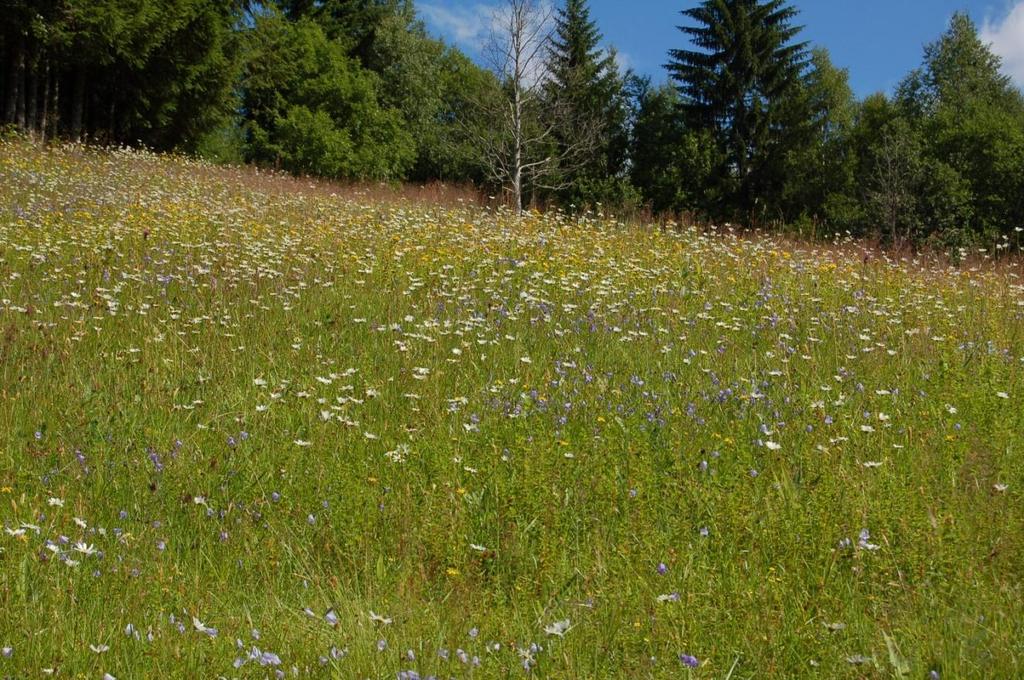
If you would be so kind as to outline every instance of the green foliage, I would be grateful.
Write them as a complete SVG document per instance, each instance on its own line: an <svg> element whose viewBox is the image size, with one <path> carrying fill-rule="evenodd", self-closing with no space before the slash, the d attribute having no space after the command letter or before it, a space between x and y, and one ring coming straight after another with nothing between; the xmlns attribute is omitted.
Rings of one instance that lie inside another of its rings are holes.
<svg viewBox="0 0 1024 680"><path fill-rule="evenodd" d="M217 164L230 165L242 165L245 161L245 132L239 120L232 120L205 134L197 141L195 151L199 157Z"/></svg>
<svg viewBox="0 0 1024 680"><path fill-rule="evenodd" d="M645 204L656 212L687 213L759 226L799 225L799 233L868 235L893 243L925 243L943 248L1006 247L1024 224L1024 99L966 14L958 12L889 99L880 93L855 102L845 69L835 66L824 48L809 49L798 40L797 11L785 0L703 0L682 12L687 47L670 51L667 69L675 89L657 88L618 69L614 48L607 48L586 0L565 0L556 14L553 35L528 53L546 58L543 78L521 81L517 107L506 74L487 72L458 50L430 36L408 0L5 0L0 15L0 127L47 140L55 137L192 152L221 163L256 162L303 174L354 179L469 182L490 190L515 183L524 200L571 209ZM514 135L504 123L511 103L517 111Z"/></svg>
<svg viewBox="0 0 1024 680"><path fill-rule="evenodd" d="M815 190L796 198L794 205L819 205L820 187L832 187L821 203L821 214L832 229L879 236L894 244L926 243L949 251L1009 238L1024 217L1021 197L1024 192L1024 103L1019 92L999 70L999 59L978 39L977 30L965 15L957 14L944 35L925 48L923 65L903 79L892 102L881 94L869 97L855 107L833 106L829 118L838 122L833 142L818 147L824 164L807 164L815 169L801 177L798 167L809 162L804 157L790 173L794 186ZM816 58L815 72L826 73ZM834 101L849 101L845 94ZM837 92L842 88L826 87Z"/></svg>
<svg viewBox="0 0 1024 680"><path fill-rule="evenodd" d="M952 18L946 32L936 41L925 47L923 66L910 73L898 87L897 98L909 113L917 116L933 114L943 109L951 109L960 112L987 105L1020 109L1022 103L1020 93L1014 89L1008 76L1000 72L1001 61L980 38L976 26L965 13L957 12Z"/></svg>
<svg viewBox="0 0 1024 680"><path fill-rule="evenodd" d="M547 183L555 187L554 194L563 205L582 207L609 200L617 202L624 199L622 183L626 160L628 104L625 93L625 77L619 72L614 52L601 48L602 36L593 20L586 0L567 0L556 16L554 36L548 50L547 77L544 87L544 98L556 121L552 130L553 154L561 159L561 166Z"/></svg>
<svg viewBox="0 0 1024 680"><path fill-rule="evenodd" d="M400 111L407 130L416 143L416 160L408 175L413 180L481 180L479 150L470 143L464 131L477 111L469 104L484 95L493 77L460 52L429 37L420 21L410 21L407 13L394 13L380 21L366 63L379 77L379 98L382 105Z"/></svg>
<svg viewBox="0 0 1024 680"><path fill-rule="evenodd" d="M33 12L8 14L0 25L2 35L20 34L19 42L11 47L23 70L2 80L7 98L17 102L19 126L31 132L67 132L77 138L83 134L102 141L139 143L163 149L194 147L200 137L223 122L229 111L232 89L237 79L237 62L233 27L240 15L235 3L210 0L74 0L49 0L38 4Z"/></svg>
<svg viewBox="0 0 1024 680"><path fill-rule="evenodd" d="M720 157L695 204L721 216L739 213L749 220L825 222L825 229L879 235L894 243L929 242L946 248L991 242L1024 222L1024 100L1000 69L1000 61L979 38L974 24L963 14L954 15L947 33L925 49L924 63L901 83L893 103L878 95L855 105L845 71L833 67L826 50L815 49L803 73L803 46L791 42L798 30L790 25L795 12L779 1L762 3L751 0L711 0L683 13L698 25L682 27L698 50L674 50L669 68L682 93L682 119L685 127L712 131ZM680 167L673 147L665 147L663 158L651 160L637 148L633 176L653 187L674 185L679 179L649 168ZM633 138L644 139L649 122L641 117ZM673 200L660 198L655 205L668 206Z"/></svg>
<svg viewBox="0 0 1024 680"><path fill-rule="evenodd" d="M826 49L817 48L811 51L810 67L795 96L789 101L794 110L789 130L790 142L779 173L783 183L781 189L781 212L789 220L802 216L814 222L827 219L828 210L839 210L840 196L852 191L854 180L854 165L849 143L857 104L848 83L848 72L833 65Z"/></svg>
<svg viewBox="0 0 1024 680"><path fill-rule="evenodd" d="M791 142L793 111L792 97L797 96L806 59L804 43L793 42L800 29L791 23L798 12L782 0L707 0L681 13L695 24L679 27L696 49L672 49L667 70L681 90L683 111L689 128L711 132L721 159L712 176L714 202L704 207L720 215L738 214L745 218L771 213L778 209L781 180L778 173Z"/></svg>
<svg viewBox="0 0 1024 680"><path fill-rule="evenodd" d="M242 101L249 144L247 152L250 160L266 163L294 172L341 178L397 180L403 176L415 160L414 142L398 111L380 106L377 99L378 79L349 57L338 43L328 39L318 24L308 20L290 22L279 16L259 17L248 37L247 69L242 82Z"/></svg>
<svg viewBox="0 0 1024 680"><path fill-rule="evenodd" d="M496 96L497 87L493 74L480 68L461 52L447 47L442 54L434 77L438 87L438 106L430 117L425 119L417 138L419 157L412 177L419 180L435 178L484 184L485 180L483 153L468 131L492 124L482 116L478 102Z"/></svg>
<svg viewBox="0 0 1024 680"><path fill-rule="evenodd" d="M164 13L155 21L174 28L150 53L144 67L134 73L128 93L135 101L126 103L122 136L146 140L153 146L166 149L176 148L193 149L204 133L221 125L231 113L230 106L234 103L233 92L238 72L237 42L229 27L236 16L229 8L229 3L217 3L200 0L178 2L178 11L169 16L169 3L163 3ZM118 92L117 83L111 82L111 88Z"/></svg>
<svg viewBox="0 0 1024 680"><path fill-rule="evenodd" d="M297 20L305 18L317 22L330 40L338 42L350 56L360 59L363 64L371 68L379 32L393 19L400 18L407 23L414 19L412 0L278 0L288 19Z"/></svg>
<svg viewBox="0 0 1024 680"><path fill-rule="evenodd" d="M1022 199L1024 176L1024 97L1000 71L1000 61L980 39L975 26L965 14L955 14L946 33L925 49L923 66L909 75L897 90L896 105L899 113L920 137L925 180L920 188L917 215L924 236L936 242L954 244L990 243L1024 222Z"/></svg>
<svg viewBox="0 0 1024 680"><path fill-rule="evenodd" d="M652 88L643 80L634 84L637 110L633 121L630 154L631 162L630 177L645 201L655 213L676 212L692 209L701 203L700 189L706 185L714 163L713 153L714 147L709 133L687 130L679 113L680 98L676 89L669 85Z"/></svg>
<svg viewBox="0 0 1024 680"><path fill-rule="evenodd" d="M977 240L970 235L970 228L974 219L975 199L971 184L954 168L940 160L926 158L923 166L919 194L921 223L925 226L925 233L917 238L947 251L969 246Z"/></svg>
<svg viewBox="0 0 1024 680"><path fill-rule="evenodd" d="M824 202L822 212L829 231L834 232L842 231L857 236L873 234L877 231L875 218L870 215L867 196L872 179L876 154L875 150L883 132L898 115L896 109L884 94L876 93L865 98L854 106L852 123L843 146L848 172L853 176L849 184L829 193Z"/></svg>
<svg viewBox="0 0 1024 680"><path fill-rule="evenodd" d="M877 139L873 141L868 150L868 166L869 170L864 189L868 218L882 235L894 242L907 245L921 236L924 227L920 207L923 197L920 193L925 175L925 169L922 154L923 141L919 132L904 119L899 117L894 119L882 128Z"/></svg>
<svg viewBox="0 0 1024 680"><path fill-rule="evenodd" d="M428 36L408 2L365 0L340 0L325 2L281 2L282 14L259 17L252 40L255 46L243 86L250 141L250 158L296 171L353 178L477 181L481 178L479 153L461 132L472 112L466 103L485 88L489 75L470 61L465 55ZM330 81L323 86L302 84L309 79ZM330 56L309 60L311 51ZM276 32L277 38L258 34Z"/></svg>

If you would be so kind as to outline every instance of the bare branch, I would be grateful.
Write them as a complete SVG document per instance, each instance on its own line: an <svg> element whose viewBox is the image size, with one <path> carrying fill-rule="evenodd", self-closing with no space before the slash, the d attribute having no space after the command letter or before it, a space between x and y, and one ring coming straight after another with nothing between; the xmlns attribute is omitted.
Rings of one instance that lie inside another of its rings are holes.
<svg viewBox="0 0 1024 680"><path fill-rule="evenodd" d="M497 79L496 88L473 104L477 114L469 121L462 121L466 135L481 151L484 158L484 171L491 180L505 187L517 211L522 213L525 191L530 190L556 190L565 188L568 176L590 158L599 144L604 131L603 121L598 119L580 119L576 108L543 89L549 77L547 60L551 46L554 10L549 0L503 0L492 21L492 30L484 50L485 56ZM557 130L572 130L571 139L560 139Z"/></svg>

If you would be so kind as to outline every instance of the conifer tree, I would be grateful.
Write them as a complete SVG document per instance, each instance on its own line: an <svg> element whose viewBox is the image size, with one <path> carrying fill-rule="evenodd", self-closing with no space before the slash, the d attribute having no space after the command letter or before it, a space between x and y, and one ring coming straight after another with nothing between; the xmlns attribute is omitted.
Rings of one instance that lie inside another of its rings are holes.
<svg viewBox="0 0 1024 680"><path fill-rule="evenodd" d="M620 76L613 51L601 48L602 36L591 16L587 0L567 0L556 16L553 36L548 50L545 95L552 109L558 112L558 123L553 131L553 140L562 156L571 159L558 175L556 186L564 202L590 202L601 199L601 185L612 179L623 170L626 143L625 129L627 110L624 94L624 79ZM567 154L573 148L579 152Z"/></svg>
<svg viewBox="0 0 1024 680"><path fill-rule="evenodd" d="M801 29L792 23L798 12L782 0L706 0L681 14L696 24L679 27L695 48L670 50L670 61L667 67L682 96L682 109L689 129L711 131L723 159L716 173L720 190L712 193L723 197L716 211L750 218L756 210L763 213L773 198L766 189L779 183L770 174L779 154L785 154L786 132L792 125L790 100L798 92L807 58L805 44L793 41Z"/></svg>

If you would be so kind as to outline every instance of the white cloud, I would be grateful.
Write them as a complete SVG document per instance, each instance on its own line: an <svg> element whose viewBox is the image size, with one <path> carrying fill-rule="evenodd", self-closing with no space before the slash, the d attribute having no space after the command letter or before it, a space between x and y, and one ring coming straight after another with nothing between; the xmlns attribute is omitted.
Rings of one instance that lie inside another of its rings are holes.
<svg viewBox="0 0 1024 680"><path fill-rule="evenodd" d="M438 2L422 2L417 5L421 16L429 28L452 41L488 68L502 75L508 75L510 4L505 0L497 0L497 4L491 3L479 3L463 5L442 4ZM534 51L551 29L555 8L552 0L527 0L526 5L528 13L525 50L529 57L526 64L525 83L527 87L533 87L543 80L545 69L544 59L546 52L542 49Z"/></svg>
<svg viewBox="0 0 1024 680"><path fill-rule="evenodd" d="M453 40L457 44L474 52L478 51L491 32L497 7L493 5L480 3L467 6L453 6L440 3L422 2L417 5L419 12L430 27Z"/></svg>
<svg viewBox="0 0 1024 680"><path fill-rule="evenodd" d="M615 62L619 73L624 73L635 67L635 60L628 53L618 50L614 51Z"/></svg>
<svg viewBox="0 0 1024 680"><path fill-rule="evenodd" d="M1018 86L1024 87L1024 0L1018 0L1005 18L1000 22L993 22L990 18L986 19L981 31L981 38L983 42L990 43L993 51L1002 58L1004 71L1013 79Z"/></svg>
<svg viewBox="0 0 1024 680"><path fill-rule="evenodd" d="M503 0L494 2L479 2L471 4L462 4L435 2L417 2L418 11L429 28L449 39L471 54L482 54L486 45L495 35L500 43L508 33L509 4ZM552 0L529 0L530 11L529 16L530 28L550 28L550 22L556 11Z"/></svg>

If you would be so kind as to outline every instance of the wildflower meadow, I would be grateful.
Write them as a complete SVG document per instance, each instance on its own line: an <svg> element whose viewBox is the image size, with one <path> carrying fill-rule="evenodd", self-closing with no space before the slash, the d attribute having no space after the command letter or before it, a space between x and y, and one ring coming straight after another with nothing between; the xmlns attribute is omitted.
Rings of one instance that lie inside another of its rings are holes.
<svg viewBox="0 0 1024 680"><path fill-rule="evenodd" d="M1024 290L1019 262L889 255L841 238L813 244L720 228L626 225L607 215L527 214L455 200L433 203L146 153L3 141L0 158L0 678L771 678L1014 678L1024 673Z"/></svg>

